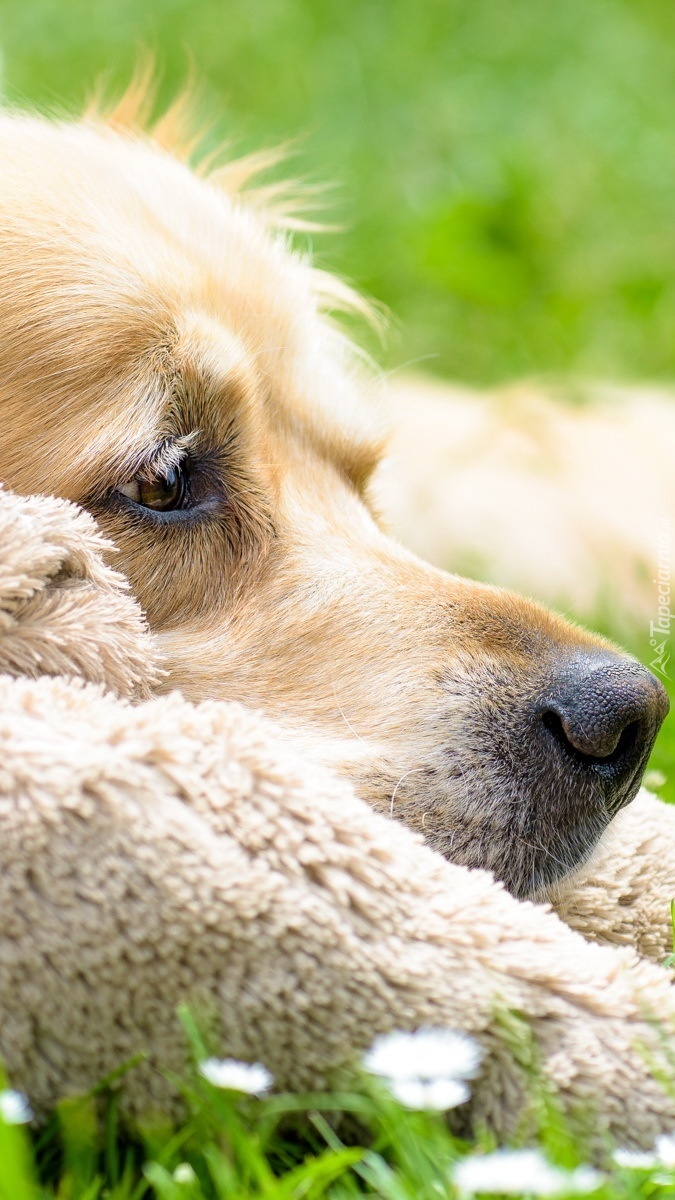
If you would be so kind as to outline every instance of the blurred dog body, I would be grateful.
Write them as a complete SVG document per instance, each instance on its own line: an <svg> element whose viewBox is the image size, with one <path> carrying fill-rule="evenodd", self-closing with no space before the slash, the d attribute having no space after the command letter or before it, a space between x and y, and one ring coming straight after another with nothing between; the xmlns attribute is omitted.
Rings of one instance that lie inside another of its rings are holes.
<svg viewBox="0 0 675 1200"><path fill-rule="evenodd" d="M624 638L644 637L647 654L650 623L658 614L658 562L675 542L675 397L662 388L597 385L587 388L581 401L566 400L552 389L525 383L489 393L425 379L400 377L387 383L387 400L393 427L389 456L376 476L376 496L390 529L418 554L441 567L519 590L582 620L602 624Z"/></svg>

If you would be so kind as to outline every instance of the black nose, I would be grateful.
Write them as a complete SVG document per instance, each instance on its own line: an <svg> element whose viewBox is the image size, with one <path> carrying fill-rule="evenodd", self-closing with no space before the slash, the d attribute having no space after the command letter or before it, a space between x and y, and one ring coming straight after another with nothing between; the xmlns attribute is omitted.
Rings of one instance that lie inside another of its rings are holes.
<svg viewBox="0 0 675 1200"><path fill-rule="evenodd" d="M633 660L606 655L590 656L577 656L560 670L543 700L540 716L547 733L555 743L555 751L584 772L592 772L603 785L606 806L613 813L633 798L658 731L669 707L667 692L655 676Z"/></svg>

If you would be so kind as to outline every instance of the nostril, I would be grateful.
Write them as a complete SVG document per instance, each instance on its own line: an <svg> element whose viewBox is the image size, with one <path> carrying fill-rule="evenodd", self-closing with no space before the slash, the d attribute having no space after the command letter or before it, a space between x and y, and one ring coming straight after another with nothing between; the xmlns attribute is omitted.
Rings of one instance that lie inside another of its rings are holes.
<svg viewBox="0 0 675 1200"><path fill-rule="evenodd" d="M590 754L575 743L573 734L566 730L560 715L552 710L546 710L542 715L542 722L563 750L576 761L585 765L613 766L631 758L641 734L640 723L637 719L629 723L620 733L613 748L606 753Z"/></svg>
<svg viewBox="0 0 675 1200"><path fill-rule="evenodd" d="M580 656L561 665L552 680L536 711L540 729L546 740L557 770L564 764L583 772L600 787L605 806L612 812L630 800L636 791L657 732L668 710L668 696L658 680L633 660L606 655L590 657Z"/></svg>

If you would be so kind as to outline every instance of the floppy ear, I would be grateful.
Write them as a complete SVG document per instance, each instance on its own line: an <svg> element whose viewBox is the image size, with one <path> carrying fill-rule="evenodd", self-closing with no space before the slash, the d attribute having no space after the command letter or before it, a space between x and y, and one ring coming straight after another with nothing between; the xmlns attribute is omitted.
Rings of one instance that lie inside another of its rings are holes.
<svg viewBox="0 0 675 1200"><path fill-rule="evenodd" d="M148 695L158 674L156 650L139 606L128 593L126 580L103 561L103 554L115 553L112 545L99 532L93 519L70 502L42 496L21 497L0 489L0 673L13 676L67 675L103 685L121 697L138 699Z"/></svg>

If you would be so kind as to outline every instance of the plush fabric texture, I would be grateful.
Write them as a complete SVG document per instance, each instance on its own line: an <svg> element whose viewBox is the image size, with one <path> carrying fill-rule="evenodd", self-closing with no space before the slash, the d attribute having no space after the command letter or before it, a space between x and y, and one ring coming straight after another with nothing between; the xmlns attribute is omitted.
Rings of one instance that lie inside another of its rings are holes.
<svg viewBox="0 0 675 1200"><path fill-rule="evenodd" d="M273 724L233 703L188 704L179 694L144 700L161 668L139 612L120 578L101 561L102 541L89 517L64 501L0 494L0 1049L14 1085L25 1090L41 1114L64 1094L89 1088L130 1056L144 1050L149 1059L124 1079L125 1111L174 1110L176 1098L162 1070L182 1070L186 1048L175 1008L187 1000L212 1027L219 1053L266 1063L281 1087L319 1087L342 1081L378 1032L434 1024L465 1030L482 1040L487 1058L462 1122L487 1121L503 1136L522 1115L529 1059L514 1033L516 1012L531 1025L534 1052L569 1113L593 1110L599 1145L608 1133L625 1145L645 1146L675 1122L675 1103L651 1077L645 1054L661 1055L654 1015L670 1028L675 1012L669 973L634 952L659 958L668 948L668 902L674 871L673 814L645 794L621 820L591 868L560 895L560 911L576 932L545 906L516 902L489 875L448 864L403 826L374 813L341 782L288 749ZM623 947L594 945L582 933Z"/></svg>

